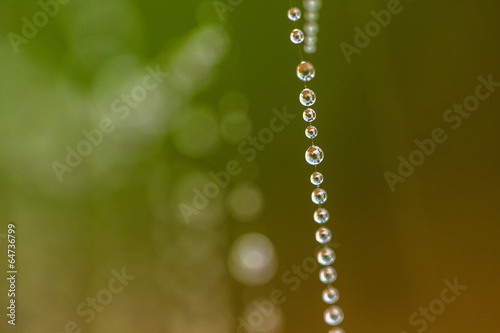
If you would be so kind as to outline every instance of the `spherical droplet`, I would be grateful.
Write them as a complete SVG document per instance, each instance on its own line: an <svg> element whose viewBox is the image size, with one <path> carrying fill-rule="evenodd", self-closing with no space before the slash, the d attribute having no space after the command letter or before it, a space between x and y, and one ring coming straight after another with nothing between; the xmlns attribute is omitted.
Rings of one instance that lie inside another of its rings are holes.
<svg viewBox="0 0 500 333"><path fill-rule="evenodd" d="M303 6L306 10L315 11L321 9L321 4L322 6L321 0L303 0Z"/></svg>
<svg viewBox="0 0 500 333"><path fill-rule="evenodd" d="M305 61L303 61L297 66L296 71L297 75L299 79L306 82L309 81L315 77L315 69L313 65L309 62Z"/></svg>
<svg viewBox="0 0 500 333"><path fill-rule="evenodd" d="M316 51L316 46L313 42L312 44L304 44L304 52L308 54L314 54Z"/></svg>
<svg viewBox="0 0 500 333"><path fill-rule="evenodd" d="M329 213L326 209L322 208L318 208L314 213L314 219L317 223L322 224L326 223L329 219Z"/></svg>
<svg viewBox="0 0 500 333"><path fill-rule="evenodd" d="M303 112L303 119L307 122L311 122L315 120L316 118L316 113L313 109L309 108Z"/></svg>
<svg viewBox="0 0 500 333"><path fill-rule="evenodd" d="M328 331L330 332L327 333L345 333L345 331L341 328L339 327L335 327L337 328L334 328Z"/></svg>
<svg viewBox="0 0 500 333"><path fill-rule="evenodd" d="M330 230L329 229L325 227L320 227L316 232L316 238L317 242L321 244L325 244L329 242L332 238L332 234Z"/></svg>
<svg viewBox="0 0 500 333"><path fill-rule="evenodd" d="M317 258L318 262L322 265L326 266L330 265L334 262L336 257L334 252L331 248L327 247L324 247L324 248L318 251Z"/></svg>
<svg viewBox="0 0 500 333"><path fill-rule="evenodd" d="M290 37L291 41L295 44L299 44L300 43L304 40L304 34L302 31L298 29L295 29L291 32Z"/></svg>
<svg viewBox="0 0 500 333"><path fill-rule="evenodd" d="M329 266L327 267L325 267L320 270L319 275L320 281L326 284L332 283L336 280L337 276L337 272L336 271L333 267Z"/></svg>
<svg viewBox="0 0 500 333"><path fill-rule="evenodd" d="M302 90L299 96L300 103L305 106L310 106L314 104L316 100L316 96L314 92L311 90L307 88L303 90Z"/></svg>
<svg viewBox="0 0 500 333"><path fill-rule="evenodd" d="M325 322L330 325L336 325L340 324L343 320L344 318L344 314L342 310L337 306L332 306L325 310L324 317Z"/></svg>
<svg viewBox="0 0 500 333"><path fill-rule="evenodd" d="M310 44L315 45L317 42L317 36L315 35L310 35L306 34L305 36L304 43L306 44Z"/></svg>
<svg viewBox="0 0 500 333"><path fill-rule="evenodd" d="M308 126L305 131L306 138L313 139L317 136L318 132L317 128L314 126Z"/></svg>
<svg viewBox="0 0 500 333"><path fill-rule="evenodd" d="M319 27L317 23L313 21L311 21L305 23L303 29L304 29L304 33L308 35L315 35L318 33L319 29Z"/></svg>
<svg viewBox="0 0 500 333"><path fill-rule="evenodd" d="M333 287L328 287L323 291L322 296L323 300L325 303L332 304L338 301L339 297L339 293L337 289Z"/></svg>
<svg viewBox="0 0 500 333"><path fill-rule="evenodd" d="M323 175L319 172L313 172L315 173L311 174L310 180L313 185L319 185L323 182L324 178Z"/></svg>
<svg viewBox="0 0 500 333"><path fill-rule="evenodd" d="M295 21L299 20L301 16L301 12L299 8L295 7L291 8L290 8L287 13L288 17L291 21Z"/></svg>
<svg viewBox="0 0 500 333"><path fill-rule="evenodd" d="M319 17L319 12L314 10L307 10L304 15L305 20L308 21L318 21Z"/></svg>
<svg viewBox="0 0 500 333"><path fill-rule="evenodd" d="M324 158L324 154L322 150L318 146L312 145L307 149L305 154L305 158L308 163L312 165L317 165L321 163L322 162Z"/></svg>
<svg viewBox="0 0 500 333"><path fill-rule="evenodd" d="M311 196L312 200L314 203L319 205L324 203L327 199L327 192L324 190L320 188L315 188L317 189L314 189Z"/></svg>

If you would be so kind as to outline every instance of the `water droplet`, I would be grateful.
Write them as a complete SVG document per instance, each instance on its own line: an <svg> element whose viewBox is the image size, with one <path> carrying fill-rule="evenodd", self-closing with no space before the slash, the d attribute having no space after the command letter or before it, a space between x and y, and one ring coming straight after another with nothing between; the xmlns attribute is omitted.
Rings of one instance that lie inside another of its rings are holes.
<svg viewBox="0 0 500 333"><path fill-rule="evenodd" d="M308 21L318 21L319 17L319 12L314 10L307 10L304 15L305 20Z"/></svg>
<svg viewBox="0 0 500 333"><path fill-rule="evenodd" d="M315 120L316 118L316 114L314 110L310 108L307 108L303 113L303 119L307 122L311 122Z"/></svg>
<svg viewBox="0 0 500 333"><path fill-rule="evenodd" d="M314 104L316 100L316 96L314 92L311 90L307 88L303 90L302 90L299 96L300 103L305 106L310 106Z"/></svg>
<svg viewBox="0 0 500 333"><path fill-rule="evenodd" d="M288 17L291 21L295 21L299 20L301 16L301 12L299 8L295 7L291 8L290 8L287 13Z"/></svg>
<svg viewBox="0 0 500 333"><path fill-rule="evenodd" d="M339 327L331 329L328 333L345 333L345 332L342 328Z"/></svg>
<svg viewBox="0 0 500 333"><path fill-rule="evenodd" d="M304 52L308 54L314 54L316 51L316 46L313 42L313 44L305 44L304 47Z"/></svg>
<svg viewBox="0 0 500 333"><path fill-rule="evenodd" d="M324 203L327 199L327 192L324 190L320 188L315 188L317 189L314 189L311 196L312 200L314 203L319 205Z"/></svg>
<svg viewBox="0 0 500 333"><path fill-rule="evenodd" d="M321 0L303 0L303 6L306 10L315 11L320 10L322 5Z"/></svg>
<svg viewBox="0 0 500 333"><path fill-rule="evenodd" d="M311 63L306 61L302 61L297 67L296 72L299 79L306 82L312 80L315 76L315 69L314 67Z"/></svg>
<svg viewBox="0 0 500 333"><path fill-rule="evenodd" d="M304 43L307 45L315 45L317 41L317 36L315 35L307 35L306 33Z"/></svg>
<svg viewBox="0 0 500 333"><path fill-rule="evenodd" d="M327 247L324 247L324 248L318 251L317 258L318 262L322 265L326 266L330 265L334 262L336 257L334 252L331 248Z"/></svg>
<svg viewBox="0 0 500 333"><path fill-rule="evenodd" d="M328 287L323 291L322 295L323 301L329 304L332 304L338 301L339 297L339 293L337 289L332 287Z"/></svg>
<svg viewBox="0 0 500 333"><path fill-rule="evenodd" d="M319 277L321 281L322 282L326 284L332 283L336 280L337 276L337 272L336 271L333 267L329 266L321 269L319 273Z"/></svg>
<svg viewBox="0 0 500 333"><path fill-rule="evenodd" d="M322 227L316 231L316 239L318 243L324 244L328 243L332 238L332 234L330 230L328 228Z"/></svg>
<svg viewBox="0 0 500 333"><path fill-rule="evenodd" d="M308 163L312 165L317 165L321 163L322 162L324 158L324 154L322 150L318 146L312 145L307 149L305 154L305 158Z"/></svg>
<svg viewBox="0 0 500 333"><path fill-rule="evenodd" d="M305 34L310 35L315 35L318 33L319 29L319 27L317 23L313 21L309 21L311 22L306 22L303 27L304 31Z"/></svg>
<svg viewBox="0 0 500 333"><path fill-rule="evenodd" d="M318 132L317 128L314 126L308 126L305 131L306 138L313 139L317 136Z"/></svg>
<svg viewBox="0 0 500 333"><path fill-rule="evenodd" d="M324 178L322 174L319 172L315 172L311 175L310 180L313 185L319 185L323 182Z"/></svg>
<svg viewBox="0 0 500 333"><path fill-rule="evenodd" d="M304 34L302 31L298 29L295 29L291 32L290 37L291 41L295 44L299 44L300 43L304 40Z"/></svg>
<svg viewBox="0 0 500 333"><path fill-rule="evenodd" d="M317 223L322 224L326 223L329 219L329 213L326 209L322 208L318 208L314 213L314 219Z"/></svg>
<svg viewBox="0 0 500 333"><path fill-rule="evenodd" d="M336 325L340 324L343 320L344 318L344 314L342 310L337 306L332 306L325 310L324 317L325 322L330 325Z"/></svg>

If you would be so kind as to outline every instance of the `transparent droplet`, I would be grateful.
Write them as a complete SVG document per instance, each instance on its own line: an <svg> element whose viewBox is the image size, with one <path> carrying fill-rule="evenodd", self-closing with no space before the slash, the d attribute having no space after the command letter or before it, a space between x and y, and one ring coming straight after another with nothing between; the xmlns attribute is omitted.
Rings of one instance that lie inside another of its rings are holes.
<svg viewBox="0 0 500 333"><path fill-rule="evenodd" d="M308 163L312 165L317 165L321 163L322 162L324 158L324 154L322 150L318 146L312 145L307 149L305 154L305 158Z"/></svg>
<svg viewBox="0 0 500 333"><path fill-rule="evenodd" d="M319 12L314 10L307 10L304 15L305 20L308 21L318 21L319 17Z"/></svg>
<svg viewBox="0 0 500 333"><path fill-rule="evenodd" d="M322 6L321 0L303 0L303 6L306 10L315 11L321 9L321 4Z"/></svg>
<svg viewBox="0 0 500 333"><path fill-rule="evenodd" d="M317 258L318 262L322 265L326 266L330 265L334 262L336 257L334 252L331 248L327 247L324 247L324 248L318 251Z"/></svg>
<svg viewBox="0 0 500 333"><path fill-rule="evenodd" d="M324 179L323 175L319 172L313 172L315 173L311 174L310 180L313 185L318 185L322 184L322 183Z"/></svg>
<svg viewBox="0 0 500 333"><path fill-rule="evenodd" d="M320 227L316 232L316 238L317 242L321 244L325 244L329 242L332 238L332 234L330 230L329 229L325 227Z"/></svg>
<svg viewBox="0 0 500 333"><path fill-rule="evenodd" d="M306 33L305 37L304 42L306 45L310 44L315 45L317 41L317 36L315 35L307 35Z"/></svg>
<svg viewBox="0 0 500 333"><path fill-rule="evenodd" d="M318 33L319 29L319 27L317 23L313 21L309 21L311 22L306 22L303 27L304 31L305 34L310 35L315 35Z"/></svg>
<svg viewBox="0 0 500 333"><path fill-rule="evenodd" d="M345 331L341 328L339 327L335 327L337 328L334 328L328 331L330 332L327 333L345 333Z"/></svg>
<svg viewBox="0 0 500 333"><path fill-rule="evenodd" d="M316 51L316 45L314 44L304 44L304 52L308 54L314 54Z"/></svg>
<svg viewBox="0 0 500 333"><path fill-rule="evenodd" d="M332 306L325 310L324 317L325 322L330 325L336 325L340 324L343 320L344 318L344 314L342 310L337 306Z"/></svg>
<svg viewBox="0 0 500 333"><path fill-rule="evenodd" d="M314 213L314 219L317 223L322 224L326 223L329 219L329 213L326 209L322 208L318 208Z"/></svg>
<svg viewBox="0 0 500 333"><path fill-rule="evenodd" d="M315 93L311 90L307 88L303 90L302 90L299 96L300 103L305 106L311 106L315 103L316 99L316 97Z"/></svg>
<svg viewBox="0 0 500 333"><path fill-rule="evenodd" d="M323 291L322 296L323 300L325 303L332 304L338 301L339 297L339 293L337 289L333 287L328 287Z"/></svg>
<svg viewBox="0 0 500 333"><path fill-rule="evenodd" d="M317 128L314 126L308 126L305 131L306 138L313 139L317 136L318 132Z"/></svg>
<svg viewBox="0 0 500 333"><path fill-rule="evenodd" d="M290 8L287 13L288 17L291 21L295 21L299 20L301 16L301 12L299 8L295 7L291 8Z"/></svg>
<svg viewBox="0 0 500 333"><path fill-rule="evenodd" d="M298 29L295 29L291 32L290 37L291 41L295 44L299 44L300 43L304 40L304 34L302 31Z"/></svg>
<svg viewBox="0 0 500 333"><path fill-rule="evenodd" d="M314 203L319 205L324 203L327 199L327 192L324 190L320 188L315 188L317 189L314 189L311 196L312 200Z"/></svg>
<svg viewBox="0 0 500 333"><path fill-rule="evenodd" d="M302 61L297 67L296 72L299 79L306 82L309 81L315 77L315 69L313 65L309 62L305 61Z"/></svg>
<svg viewBox="0 0 500 333"><path fill-rule="evenodd" d="M316 118L316 113L313 109L309 108L303 112L303 119L307 122L311 122L315 120Z"/></svg>
<svg viewBox="0 0 500 333"><path fill-rule="evenodd" d="M333 283L337 278L337 273L335 269L333 267L329 266L327 267L325 267L320 270L319 275L320 281L326 284Z"/></svg>

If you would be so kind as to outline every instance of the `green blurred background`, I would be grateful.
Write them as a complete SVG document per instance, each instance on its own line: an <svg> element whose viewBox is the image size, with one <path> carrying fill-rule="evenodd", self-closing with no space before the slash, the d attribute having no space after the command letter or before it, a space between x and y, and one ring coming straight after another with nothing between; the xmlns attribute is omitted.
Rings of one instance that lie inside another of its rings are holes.
<svg viewBox="0 0 500 333"><path fill-rule="evenodd" d="M247 318L277 287L287 300L273 310L253 332L328 332L321 316L325 308L316 271L301 279L296 291L283 275L312 256L315 248L313 213L308 177L313 168L303 160L308 144L297 96L303 86L294 73L300 56L288 36L294 25L286 19L287 1L222 1L228 10L218 14L212 1L73 0L59 7L59 11L15 52L8 33L22 34L23 16L31 20L41 7L36 1L0 1L0 138L1 236L5 237L8 222L17 224L18 293L17 324L14 330L2 320L2 332L61 332L73 320L83 332L120 332L209 333L242 332L237 318ZM497 332L499 231L499 120L500 92L494 92L455 130L442 120L445 111L474 93L480 76L500 82L498 1L402 1L403 10L348 64L338 44L353 43L355 26L363 27L373 19L369 11L386 9L388 1L354 1L324 1L320 14L318 52L307 58L316 66L317 76L309 85L317 94L318 143L327 156L318 169L323 172L336 254L337 281L346 332L416 332L422 327L409 324L410 315L440 297L444 279L457 280L468 288L424 329L428 332ZM413 140L429 138L433 129L442 127L449 138L392 193L384 177L385 171L397 172L399 155L406 157L416 148ZM202 189L210 181L209 173L224 171L229 160L239 161L242 171L187 223L180 213L179 204L192 204L195 189ZM103 118L110 118L115 127L61 182L53 171L53 162L65 163L67 145L74 149L85 138L81 131L96 129ZM75 310L90 297L95 297L122 268L136 278L88 323ZM251 162L237 150L239 145L268 126L278 109L297 115ZM148 68L160 68L169 75L122 119L112 108L113 102L142 84ZM6 239L1 237L2 268L6 271ZM3 309L7 304L5 278L0 284Z"/></svg>

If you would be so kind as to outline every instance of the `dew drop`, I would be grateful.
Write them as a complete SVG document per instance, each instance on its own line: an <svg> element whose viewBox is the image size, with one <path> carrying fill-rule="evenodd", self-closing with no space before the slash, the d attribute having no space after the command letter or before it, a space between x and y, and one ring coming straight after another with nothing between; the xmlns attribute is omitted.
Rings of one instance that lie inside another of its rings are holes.
<svg viewBox="0 0 500 333"><path fill-rule="evenodd" d="M314 189L311 196L312 200L314 203L319 205L324 203L327 199L327 192L324 190L320 188L315 188L317 189Z"/></svg>
<svg viewBox="0 0 500 333"><path fill-rule="evenodd" d="M316 118L316 113L313 109L309 108L303 112L303 117L304 121L309 122L311 122L315 120Z"/></svg>
<svg viewBox="0 0 500 333"><path fill-rule="evenodd" d="M326 284L333 283L337 278L337 273L335 269L333 267L329 266L327 267L325 267L320 270L319 275L320 281Z"/></svg>
<svg viewBox="0 0 500 333"><path fill-rule="evenodd" d="M316 99L316 97L315 93L311 90L307 88L306 88L302 90L299 96L300 103L305 106L311 106L315 103Z"/></svg>
<svg viewBox="0 0 500 333"><path fill-rule="evenodd" d="M332 238L332 234L330 230L329 229L325 227L320 227L316 232L316 238L317 242L321 244L325 244L329 242Z"/></svg>
<svg viewBox="0 0 500 333"><path fill-rule="evenodd" d="M308 21L318 21L319 17L319 12L314 10L307 10L304 15L305 20Z"/></svg>
<svg viewBox="0 0 500 333"><path fill-rule="evenodd" d="M308 163L312 165L316 165L320 164L323 160L324 158L324 154L321 148L317 147L319 146L312 145L307 149L305 154L305 158Z"/></svg>
<svg viewBox="0 0 500 333"><path fill-rule="evenodd" d="M304 31L305 34L310 35L316 35L318 32L319 31L319 27L317 23L313 21L308 21L310 22L306 22L303 27Z"/></svg>
<svg viewBox="0 0 500 333"><path fill-rule="evenodd" d="M324 315L324 319L327 324L332 325L336 325L340 324L343 320L344 318L344 314L342 310L337 306L332 306L325 310Z"/></svg>
<svg viewBox="0 0 500 333"><path fill-rule="evenodd" d="M303 6L306 10L315 11L320 10L322 5L321 0L303 0Z"/></svg>
<svg viewBox="0 0 500 333"><path fill-rule="evenodd" d="M315 45L317 41L317 36L315 35L310 35L306 34L305 36L304 43L307 45Z"/></svg>
<svg viewBox="0 0 500 333"><path fill-rule="evenodd" d="M337 289L332 287L328 287L323 291L322 296L323 300L325 303L332 304L338 301L339 297L339 293Z"/></svg>
<svg viewBox="0 0 500 333"><path fill-rule="evenodd" d="M326 209L322 208L318 208L314 213L314 219L317 223L322 224L326 223L329 219L329 213Z"/></svg>
<svg viewBox="0 0 500 333"><path fill-rule="evenodd" d="M317 128L314 126L308 126L305 131L306 138L313 139L317 136L318 132Z"/></svg>
<svg viewBox="0 0 500 333"><path fill-rule="evenodd" d="M323 182L324 178L322 174L319 172L315 172L311 175L310 180L313 185L319 185Z"/></svg>
<svg viewBox="0 0 500 333"><path fill-rule="evenodd" d="M331 248L327 247L324 247L324 248L318 251L317 258L319 264L326 266L331 265L335 260L336 257L334 252Z"/></svg>
<svg viewBox="0 0 500 333"><path fill-rule="evenodd" d="M304 40L304 34L302 31L298 29L295 29L291 32L290 37L291 41L295 44L299 44L300 43Z"/></svg>
<svg viewBox="0 0 500 333"><path fill-rule="evenodd" d="M316 46L313 42L313 44L304 44L304 52L308 54L314 54L316 51Z"/></svg>
<svg viewBox="0 0 500 333"><path fill-rule="evenodd" d="M299 8L295 7L291 8L290 8L287 13L288 17L291 21L295 21L299 20L301 16L301 12Z"/></svg>
<svg viewBox="0 0 500 333"><path fill-rule="evenodd" d="M315 69L314 67L311 63L306 61L302 61L297 67L296 72L299 79L306 82L312 80L315 76Z"/></svg>

